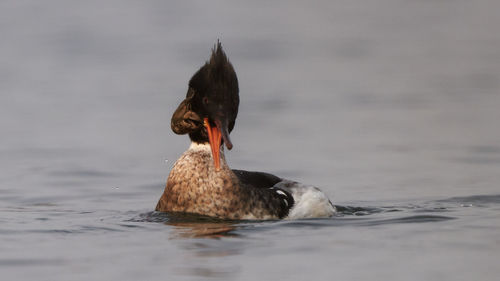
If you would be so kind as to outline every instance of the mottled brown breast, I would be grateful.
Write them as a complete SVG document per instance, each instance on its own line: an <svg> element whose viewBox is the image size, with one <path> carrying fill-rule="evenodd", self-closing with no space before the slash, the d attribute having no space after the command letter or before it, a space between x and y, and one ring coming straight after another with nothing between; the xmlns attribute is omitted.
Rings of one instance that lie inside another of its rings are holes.
<svg viewBox="0 0 500 281"><path fill-rule="evenodd" d="M267 188L256 188L240 182L238 178L226 164L224 157L221 158L221 171L215 171L210 152L205 150L189 150L183 154L175 164L168 178L165 190L156 207L156 211L193 213L227 219L277 219L288 215L289 204L285 201L272 190Z"/></svg>

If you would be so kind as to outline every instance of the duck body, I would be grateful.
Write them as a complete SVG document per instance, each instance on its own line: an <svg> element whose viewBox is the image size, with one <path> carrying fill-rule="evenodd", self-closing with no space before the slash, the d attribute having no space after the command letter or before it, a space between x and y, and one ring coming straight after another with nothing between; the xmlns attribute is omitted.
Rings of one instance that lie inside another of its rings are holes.
<svg viewBox="0 0 500 281"><path fill-rule="evenodd" d="M156 211L192 213L224 219L241 220L294 219L317 217L329 217L335 213L335 208L324 194L317 188L300 184L296 182L283 179L267 173L242 171L229 169L222 152L221 157L221 166L219 170L215 168L209 144L202 144L192 143L188 150L177 160L169 175L165 190L156 207Z"/></svg>
<svg viewBox="0 0 500 281"><path fill-rule="evenodd" d="M233 170L228 166L224 157L224 145L230 150L233 146L229 134L234 128L239 105L239 92L237 76L219 41L212 51L211 58L191 78L186 96L174 113L171 120L171 128L174 133L181 135L188 134L192 144L175 163L169 175L165 189L156 207L156 211L190 213L232 220L269 219L291 219L333 216L335 208L328 199L319 189L275 176L267 173Z"/></svg>

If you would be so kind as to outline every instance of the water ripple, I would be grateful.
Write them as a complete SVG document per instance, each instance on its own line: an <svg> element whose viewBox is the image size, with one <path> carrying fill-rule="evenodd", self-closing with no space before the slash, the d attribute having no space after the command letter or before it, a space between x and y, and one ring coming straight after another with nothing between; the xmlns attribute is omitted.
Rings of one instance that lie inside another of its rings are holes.
<svg viewBox="0 0 500 281"><path fill-rule="evenodd" d="M370 226L390 224L413 223L418 223L437 222L446 221L456 219L455 217L444 216L430 215L416 215L412 216L407 216L398 218L369 220L358 224L365 226Z"/></svg>

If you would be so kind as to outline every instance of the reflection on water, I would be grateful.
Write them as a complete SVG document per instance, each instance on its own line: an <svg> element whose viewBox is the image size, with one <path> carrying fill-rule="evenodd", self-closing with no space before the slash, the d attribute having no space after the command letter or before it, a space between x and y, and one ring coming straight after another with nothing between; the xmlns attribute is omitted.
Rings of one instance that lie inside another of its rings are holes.
<svg viewBox="0 0 500 281"><path fill-rule="evenodd" d="M210 268L205 266L205 267L201 266L202 267L181 268L177 269L176 273L180 275L184 275L197 277L218 278L228 278L232 277L236 275L238 270L234 268L231 268L222 266Z"/></svg>
<svg viewBox="0 0 500 281"><path fill-rule="evenodd" d="M206 231L206 229L200 229L198 225L187 230L183 226L181 230L177 228L172 231L175 239L183 238L183 240L179 241L179 245L184 251L181 257L180 267L176 268L176 272L183 275L193 276L214 277L232 277L238 274L240 270L240 266L235 266L232 260L239 257L243 256L247 246L246 244L236 240L232 242L227 240L219 240L222 238L236 236L228 236ZM218 228L214 224L208 228ZM198 238L193 241L192 238Z"/></svg>
<svg viewBox="0 0 500 281"><path fill-rule="evenodd" d="M178 263L181 265L175 268L175 273L184 276L211 278L223 278L221 279L234 278L239 273L240 268L230 263L220 262L223 260L244 255L245 244L238 241L231 242L224 239L229 238L237 239L240 235L235 232L238 222L233 222L192 214L150 212L150 213L140 215L144 220L158 222L163 224L168 227L168 234L169 240L178 243L184 251L182 255L178 257L181 261Z"/></svg>
<svg viewBox="0 0 500 281"><path fill-rule="evenodd" d="M130 221L153 222L163 223L168 226L172 226L171 239L183 238L210 238L233 237L239 236L232 231L236 229L237 221L228 221L195 214L175 213L176 212L167 213L155 211L141 214L138 219L134 219Z"/></svg>
<svg viewBox="0 0 500 281"><path fill-rule="evenodd" d="M233 277L239 273L240 269L238 266L234 266L231 262L223 262L244 255L245 246L232 243L223 242L217 239L211 239L225 237L218 234L208 234L204 233L200 237L197 229L190 229L196 233L189 233L186 237L183 229L181 235L174 238L210 238L208 239L182 240L179 246L184 250L182 255L178 257L180 259L179 266L174 270L178 274L187 276L204 277L214 277L223 278ZM178 228L172 231L177 234ZM190 236L192 234L197 236Z"/></svg>
<svg viewBox="0 0 500 281"><path fill-rule="evenodd" d="M165 224L176 227L172 231L172 238L214 238L231 237L235 237L239 235L231 232L236 228L232 224L228 224L220 222L218 223L191 222L190 222L165 222Z"/></svg>

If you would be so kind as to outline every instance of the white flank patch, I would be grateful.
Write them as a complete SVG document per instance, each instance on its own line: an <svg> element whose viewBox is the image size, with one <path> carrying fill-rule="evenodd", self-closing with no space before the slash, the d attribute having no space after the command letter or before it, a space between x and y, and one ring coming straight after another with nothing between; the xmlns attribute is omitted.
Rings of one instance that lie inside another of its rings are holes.
<svg viewBox="0 0 500 281"><path fill-rule="evenodd" d="M335 207L331 203L326 195L318 189L318 188L287 180L283 180L274 186L290 191L295 201L294 205L285 219L294 219L313 218L330 217L334 215L336 211Z"/></svg>
<svg viewBox="0 0 500 281"><path fill-rule="evenodd" d="M277 192L278 194L286 196L286 193L280 190L276 190L276 194Z"/></svg>

